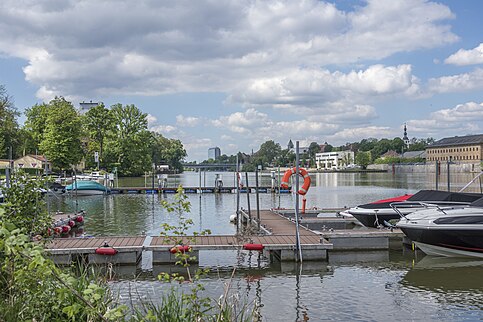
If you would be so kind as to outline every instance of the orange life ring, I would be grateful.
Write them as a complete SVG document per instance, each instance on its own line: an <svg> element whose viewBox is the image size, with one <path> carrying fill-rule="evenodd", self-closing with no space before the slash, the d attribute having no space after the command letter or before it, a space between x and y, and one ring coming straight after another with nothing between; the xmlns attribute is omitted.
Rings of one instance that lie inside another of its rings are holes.
<svg viewBox="0 0 483 322"><path fill-rule="evenodd" d="M298 194L303 195L305 195L308 191L311 183L311 179L308 173L305 169L301 168L299 168L299 175L303 176L304 180L302 187L298 190ZM282 178L281 187L286 189L288 186L289 180L292 175L296 173L296 167L287 170Z"/></svg>

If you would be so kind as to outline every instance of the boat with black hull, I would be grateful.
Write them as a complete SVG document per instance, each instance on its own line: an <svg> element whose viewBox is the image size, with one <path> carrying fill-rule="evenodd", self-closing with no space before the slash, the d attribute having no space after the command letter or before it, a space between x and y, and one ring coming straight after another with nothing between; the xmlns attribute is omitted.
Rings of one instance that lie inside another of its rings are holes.
<svg viewBox="0 0 483 322"><path fill-rule="evenodd" d="M483 194L477 193L449 192L434 190L422 190L413 195L405 195L389 199L385 199L370 203L357 206L346 211L354 217L366 227L390 226L390 221L399 220L402 215L407 215L413 212L425 209L430 205L449 206L459 206L467 205L483 196Z"/></svg>
<svg viewBox="0 0 483 322"><path fill-rule="evenodd" d="M432 207L425 210L417 211L405 216L396 224L415 245L425 253L429 255L440 256L473 257L483 258L483 197L468 205L464 206L443 207L439 206Z"/></svg>

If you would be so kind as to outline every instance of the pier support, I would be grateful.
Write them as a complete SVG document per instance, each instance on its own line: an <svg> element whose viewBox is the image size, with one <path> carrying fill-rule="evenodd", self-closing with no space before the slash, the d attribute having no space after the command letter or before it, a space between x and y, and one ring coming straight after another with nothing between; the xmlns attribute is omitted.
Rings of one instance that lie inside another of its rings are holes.
<svg viewBox="0 0 483 322"><path fill-rule="evenodd" d="M114 255L101 255L94 253L88 254L88 262L91 264L109 264L130 265L134 265L132 264L138 265L141 261L142 255L142 251L140 250L138 251L129 251L119 252Z"/></svg>
<svg viewBox="0 0 483 322"><path fill-rule="evenodd" d="M169 250L170 249L161 249L159 250L153 250L152 261L153 261L153 265L158 264L172 264L176 263L179 260L174 253L173 255ZM188 255L196 257L196 261L194 261L195 263L199 262L199 251L197 250L192 250Z"/></svg>
<svg viewBox="0 0 483 322"><path fill-rule="evenodd" d="M298 255L296 249L292 249L267 250L264 251L264 256L270 259L270 262L274 262L275 260L283 262L288 261L295 261ZM327 249L302 249L302 254L304 261L323 261L327 259Z"/></svg>

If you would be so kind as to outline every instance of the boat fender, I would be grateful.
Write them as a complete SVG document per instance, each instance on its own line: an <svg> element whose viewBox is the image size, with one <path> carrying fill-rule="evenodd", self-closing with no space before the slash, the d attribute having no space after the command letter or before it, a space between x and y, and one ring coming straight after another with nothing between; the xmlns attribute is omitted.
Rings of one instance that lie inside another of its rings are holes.
<svg viewBox="0 0 483 322"><path fill-rule="evenodd" d="M302 186L298 191L297 193L301 195L305 195L308 191L311 183L311 179L307 171L303 168L299 168L299 175L303 176L304 180L304 182ZM288 187L289 180L292 175L296 173L296 167L287 170L284 175L282 179L281 186L282 188L287 189Z"/></svg>
<svg viewBox="0 0 483 322"><path fill-rule="evenodd" d="M79 223L82 223L84 220L83 216L79 215L78 215L75 220Z"/></svg>
<svg viewBox="0 0 483 322"><path fill-rule="evenodd" d="M69 220L68 224L71 228L75 226L76 223L72 220Z"/></svg>
<svg viewBox="0 0 483 322"><path fill-rule="evenodd" d="M57 226L56 228L55 226L53 230L55 235L60 235L62 232L62 228Z"/></svg>
<svg viewBox="0 0 483 322"><path fill-rule="evenodd" d="M102 247L98 247L95 251L96 254L101 255L105 255L112 256L117 254L119 252L113 247L109 246L107 242L106 241Z"/></svg>
<svg viewBox="0 0 483 322"><path fill-rule="evenodd" d="M71 227L66 225L65 225L61 227L62 233L69 233L71 229Z"/></svg>
<svg viewBox="0 0 483 322"><path fill-rule="evenodd" d="M176 245L170 249L170 253L175 254L179 252L181 253L190 252L192 250L190 246L188 245Z"/></svg>
<svg viewBox="0 0 483 322"><path fill-rule="evenodd" d="M261 251L264 249L264 245L262 244L256 244L248 243L243 245L244 250L248 250Z"/></svg>

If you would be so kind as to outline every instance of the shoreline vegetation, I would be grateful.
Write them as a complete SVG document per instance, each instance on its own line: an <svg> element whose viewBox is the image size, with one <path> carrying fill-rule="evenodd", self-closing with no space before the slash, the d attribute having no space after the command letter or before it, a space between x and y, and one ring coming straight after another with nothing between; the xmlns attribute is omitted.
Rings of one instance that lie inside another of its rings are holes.
<svg viewBox="0 0 483 322"><path fill-rule="evenodd" d="M23 173L14 173L11 187L4 190L8 202L0 205L0 321L134 321L252 321L257 313L255 304L240 303L229 291L229 281L223 285L224 292L218 300L203 296L204 285L201 280L210 270L193 270L188 263L193 256L188 252L176 251L177 264L185 269L186 274L163 274L158 277L160 282L166 286L166 292L158 304L143 300L136 306L121 305L109 288L109 274L102 275L91 267L80 264L69 267L58 266L46 255L43 244L50 239L46 233L42 239L33 240L31 231L47 231L48 219L45 201L31 191L40 191L43 185L42 180L34 180ZM174 226L163 226L166 235L174 235L181 239L193 223L183 215L189 211L191 205L180 186L173 202L164 201L161 206L178 219ZM176 245L180 240L171 240ZM204 231L199 234L210 234Z"/></svg>

